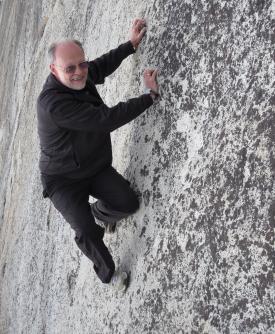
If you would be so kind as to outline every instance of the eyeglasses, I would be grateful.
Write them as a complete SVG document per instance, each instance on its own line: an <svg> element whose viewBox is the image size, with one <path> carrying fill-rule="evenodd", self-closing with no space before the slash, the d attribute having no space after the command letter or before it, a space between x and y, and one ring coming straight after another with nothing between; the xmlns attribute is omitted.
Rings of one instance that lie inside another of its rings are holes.
<svg viewBox="0 0 275 334"><path fill-rule="evenodd" d="M77 66L81 69L84 70L82 69L87 69L89 66L89 62L88 60L83 62L82 62L77 65L69 65L71 66L65 67L65 68L59 65L55 64L54 65L60 68L66 73L72 74L73 73L76 71Z"/></svg>

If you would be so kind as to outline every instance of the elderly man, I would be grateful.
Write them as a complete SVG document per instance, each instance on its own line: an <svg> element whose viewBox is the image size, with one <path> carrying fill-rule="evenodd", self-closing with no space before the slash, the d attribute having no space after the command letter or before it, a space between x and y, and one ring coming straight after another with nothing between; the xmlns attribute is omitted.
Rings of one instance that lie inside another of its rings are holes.
<svg viewBox="0 0 275 334"><path fill-rule="evenodd" d="M86 256L93 262L95 272L103 283L112 283L120 289L125 290L127 283L127 273L120 270L116 270L112 257L103 241L104 231L114 231L116 222L135 212L139 206L138 198L127 181L112 167L112 154L110 132L131 121L151 106L158 97L158 85L156 79L157 71L150 69L144 70L144 82L147 92L136 98L130 99L126 102L121 102L111 108L105 105L96 89L95 85L104 83L105 78L116 70L124 59L135 52L144 35L146 28L146 22L142 19L136 19L131 29L130 40L93 61L87 61L81 43L75 40L68 40L52 44L49 50L49 54L51 58L50 73L37 100L38 132L40 140L41 152L39 164L44 197L49 197L55 207L75 231L75 240L77 245ZM91 206L89 202L89 194L98 200Z"/></svg>

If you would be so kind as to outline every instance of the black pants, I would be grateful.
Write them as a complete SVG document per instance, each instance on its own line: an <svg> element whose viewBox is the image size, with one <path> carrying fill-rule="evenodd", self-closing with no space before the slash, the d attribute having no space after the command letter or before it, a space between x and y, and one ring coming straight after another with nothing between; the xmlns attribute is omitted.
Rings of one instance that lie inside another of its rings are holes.
<svg viewBox="0 0 275 334"><path fill-rule="evenodd" d="M122 177L113 167L108 167L94 176L79 180L60 177L56 177L42 175L41 178L44 189L49 195L50 199L56 208L75 231L75 240L77 245L81 250L94 264L94 270L103 283L109 283L113 274L115 269L115 265L111 255L103 241L104 229L95 223L90 204L88 201L90 195L99 200L93 206L93 211L98 219L108 222L116 222L134 212L138 209L139 203L136 195L129 185L129 182Z"/></svg>

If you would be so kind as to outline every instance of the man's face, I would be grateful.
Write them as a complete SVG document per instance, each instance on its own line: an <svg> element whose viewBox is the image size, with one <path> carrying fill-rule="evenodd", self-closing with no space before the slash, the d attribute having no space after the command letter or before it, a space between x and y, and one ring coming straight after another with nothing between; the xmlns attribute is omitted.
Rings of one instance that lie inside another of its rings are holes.
<svg viewBox="0 0 275 334"><path fill-rule="evenodd" d="M85 87L88 74L88 68L83 68L78 65L85 61L85 55L83 51L79 46L72 42L65 42L57 46L55 54L55 59L54 63L50 65L50 69L53 75L64 85L72 89L79 90L83 89ZM77 68L71 73L67 73L66 69L73 65Z"/></svg>

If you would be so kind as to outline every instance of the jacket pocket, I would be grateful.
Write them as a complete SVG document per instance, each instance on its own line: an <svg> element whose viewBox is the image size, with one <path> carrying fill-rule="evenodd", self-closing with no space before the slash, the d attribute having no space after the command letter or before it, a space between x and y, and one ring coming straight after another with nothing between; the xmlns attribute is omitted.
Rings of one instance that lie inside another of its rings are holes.
<svg viewBox="0 0 275 334"><path fill-rule="evenodd" d="M65 147L67 148L54 150L52 149L44 150L43 155L43 157L41 154L40 165L40 169L47 174L61 174L75 170L77 168L79 168L79 164L77 160L73 150L71 146Z"/></svg>
<svg viewBox="0 0 275 334"><path fill-rule="evenodd" d="M78 167L80 167L80 163L78 158L74 150L73 151L73 158L76 165L76 167L80 168Z"/></svg>

